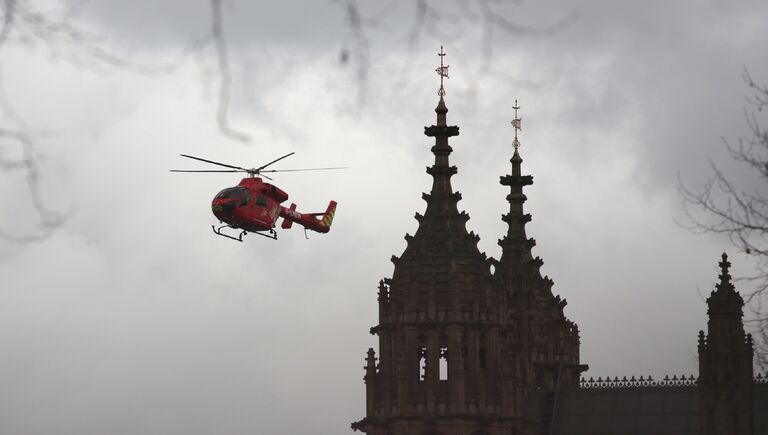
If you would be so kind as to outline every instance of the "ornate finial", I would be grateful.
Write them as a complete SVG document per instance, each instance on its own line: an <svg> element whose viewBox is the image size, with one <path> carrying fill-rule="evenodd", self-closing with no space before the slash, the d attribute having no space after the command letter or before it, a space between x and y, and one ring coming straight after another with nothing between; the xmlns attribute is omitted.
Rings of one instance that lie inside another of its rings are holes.
<svg viewBox="0 0 768 435"><path fill-rule="evenodd" d="M727 254L724 252L721 257L721 262L719 262L719 266L721 267L721 271L722 275L729 275L729 268L731 264L728 260Z"/></svg>
<svg viewBox="0 0 768 435"><path fill-rule="evenodd" d="M720 278L720 282L717 286L718 289L722 288L725 289L733 289L731 282L731 276L729 270L731 264L728 260L727 254L723 252L719 265L721 269L721 273L719 277Z"/></svg>
<svg viewBox="0 0 768 435"><path fill-rule="evenodd" d="M521 119L518 115L519 108L517 98L513 107L515 111L514 118L511 123L515 129L515 135L513 145L516 152L520 145L518 137L518 131L521 130Z"/></svg>
<svg viewBox="0 0 768 435"><path fill-rule="evenodd" d="M444 65L443 59L446 54L443 49L443 47L441 44L441 50L438 54L440 57L440 67L435 70L440 77L440 86L438 94L441 98L446 94L444 87L443 78L449 78L449 74L448 70L450 65Z"/></svg>

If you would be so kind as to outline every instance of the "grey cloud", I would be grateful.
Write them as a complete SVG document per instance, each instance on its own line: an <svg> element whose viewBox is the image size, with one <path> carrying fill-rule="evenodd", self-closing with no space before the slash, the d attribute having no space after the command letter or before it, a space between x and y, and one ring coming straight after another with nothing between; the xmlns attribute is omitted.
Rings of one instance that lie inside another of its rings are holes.
<svg viewBox="0 0 768 435"><path fill-rule="evenodd" d="M420 192L429 190L430 140L421 133L434 120L436 99L435 54L441 42L449 46L448 117L461 128L451 160L460 167L453 186L465 195L460 204L472 217L467 226L481 235L480 249L498 257L506 193L496 178L510 169L512 100L522 104L524 170L535 176L526 207L534 216L529 228L557 292L568 299L567 315L582 327L582 357L595 376L696 371L690 352L706 317L697 289L707 294L716 278L718 254L729 246L721 239L695 236L675 225L680 200L673 186L677 171L697 184L710 158L726 163L719 139L744 135L742 68L748 65L757 80L768 76L768 64L760 57L767 7L758 2L733 4L687 2L650 6L635 2L529 2L503 8L515 22L544 26L576 10L579 17L551 37L494 32L492 72L482 77L482 33L475 15L440 21L447 42L425 31L414 46L407 41L414 16L405 1L372 6L360 1L362 16L382 18L374 25L366 20L370 59L366 102L358 104L354 64L339 65L338 51L348 43L341 2L224 2L233 73L231 122L255 137L252 146L233 144L216 133L215 92L204 84L215 60L204 52L172 73L150 77L118 71L99 75L51 60L46 53L15 48L3 52L4 80L12 104L36 127L53 131L41 137L44 193L51 203L74 212L64 227L43 243L23 246L0 241L0 365L4 369L0 432L20 434L74 433L163 434L342 432L365 411L361 368L366 348L376 345L367 330L376 320L376 283L393 272L389 257L404 250L403 234L416 231L414 212L424 212ZM181 152L249 166L293 150L299 151L285 167L350 165L349 172L280 177L278 182L304 210L317 211L333 198L340 203L333 230L325 236L283 231L277 243L254 238L241 245L212 236L209 200L218 189L238 183L235 177L171 175L166 170L187 165L176 156ZM107 47L162 60L208 28L208 2L86 2L77 20L103 38ZM21 177L2 172L0 228L23 230L32 218ZM743 272L750 264L737 257L733 266Z"/></svg>

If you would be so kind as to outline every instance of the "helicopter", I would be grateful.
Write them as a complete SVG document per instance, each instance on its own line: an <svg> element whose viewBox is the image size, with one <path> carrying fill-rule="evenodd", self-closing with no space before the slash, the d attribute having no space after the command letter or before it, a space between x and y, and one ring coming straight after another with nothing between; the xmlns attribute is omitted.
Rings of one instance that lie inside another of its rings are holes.
<svg viewBox="0 0 768 435"><path fill-rule="evenodd" d="M235 173L242 172L249 175L236 186L223 189L213 198L211 206L213 214L224 225L218 226L212 225L213 232L220 236L242 242L245 234L252 233L272 239L277 239L277 233L274 228L279 217L283 218L281 228L290 229L294 222L304 227L305 231L310 230L321 233L327 233L330 229L335 214L337 203L331 199L325 212L317 213L299 213L294 202L288 208L280 205L288 199L288 193L262 179L274 180L263 173L289 172L323 170L346 169L346 167L337 167L294 169L264 169L271 165L296 153L292 152L257 168L249 169L183 154L182 157L196 160L228 168L227 170L171 170L171 172L220 173ZM235 236L222 232L226 228L240 230L239 235Z"/></svg>

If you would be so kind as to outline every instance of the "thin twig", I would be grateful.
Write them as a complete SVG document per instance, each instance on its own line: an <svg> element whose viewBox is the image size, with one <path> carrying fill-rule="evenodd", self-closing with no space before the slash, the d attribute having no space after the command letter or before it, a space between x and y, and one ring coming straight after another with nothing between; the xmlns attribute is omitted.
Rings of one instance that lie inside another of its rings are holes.
<svg viewBox="0 0 768 435"><path fill-rule="evenodd" d="M251 139L250 135L232 128L229 122L229 112L231 85L232 80L227 46L223 28L222 4L222 0L211 0L211 34L217 56L219 79L219 91L217 111L217 121L220 132L226 137L240 142L249 143Z"/></svg>

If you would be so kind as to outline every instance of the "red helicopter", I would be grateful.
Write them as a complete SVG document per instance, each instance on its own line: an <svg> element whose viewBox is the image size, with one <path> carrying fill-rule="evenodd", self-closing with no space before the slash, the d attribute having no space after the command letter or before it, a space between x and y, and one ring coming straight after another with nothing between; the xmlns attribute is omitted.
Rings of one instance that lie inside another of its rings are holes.
<svg viewBox="0 0 768 435"><path fill-rule="evenodd" d="M337 204L332 199L324 213L301 213L296 211L296 204L292 203L289 208L279 205L288 199L288 194L272 184L265 182L258 176L271 180L265 173L344 169L346 167L338 167L278 170L265 168L295 153L291 152L257 168L249 169L217 162L184 154L180 156L228 168L228 170L172 170L170 172L247 173L248 177L242 179L238 186L223 189L213 198L211 207L214 215L224 225L218 227L211 225L215 234L242 242L242 237L249 232L257 234L273 239L277 239L277 234L274 229L278 217L283 217L282 228L289 229L295 222L310 230L326 234L330 230ZM241 229L240 234L236 237L222 232L223 228Z"/></svg>

